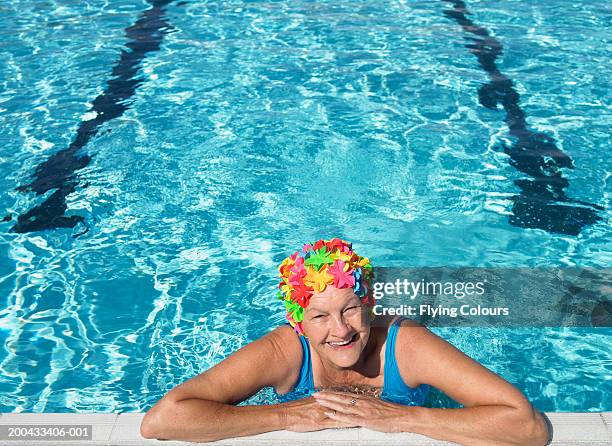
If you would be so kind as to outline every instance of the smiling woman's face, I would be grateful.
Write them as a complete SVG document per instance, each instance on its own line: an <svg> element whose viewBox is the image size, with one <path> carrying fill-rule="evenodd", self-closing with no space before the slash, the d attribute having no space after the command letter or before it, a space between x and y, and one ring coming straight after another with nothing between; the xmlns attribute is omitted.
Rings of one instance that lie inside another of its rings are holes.
<svg viewBox="0 0 612 446"><path fill-rule="evenodd" d="M356 364L367 344L370 332L369 320L359 297L354 293L352 288L339 289L328 285L323 292L313 294L305 311L302 326L305 334L309 341L320 357L338 368L347 368Z"/></svg>

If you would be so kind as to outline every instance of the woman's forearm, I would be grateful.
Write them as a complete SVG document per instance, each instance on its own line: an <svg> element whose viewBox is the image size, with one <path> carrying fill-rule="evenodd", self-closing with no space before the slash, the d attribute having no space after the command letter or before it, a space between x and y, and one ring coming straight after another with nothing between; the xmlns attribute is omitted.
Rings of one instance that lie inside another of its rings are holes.
<svg viewBox="0 0 612 446"><path fill-rule="evenodd" d="M237 406L199 399L187 399L174 402L162 403L154 407L146 414L141 426L141 434L146 438L151 438L181 440L199 442L214 441L226 438L253 435L266 432L284 429L285 419L281 404L254 406Z"/></svg>
<svg viewBox="0 0 612 446"><path fill-rule="evenodd" d="M454 409L434 409L419 407L407 407L407 413L400 421L402 431L418 433L437 439L455 442L464 445L509 446L544 446L548 440L548 433L546 425L541 415L532 409L520 409L508 406L477 406L468 408Z"/></svg>

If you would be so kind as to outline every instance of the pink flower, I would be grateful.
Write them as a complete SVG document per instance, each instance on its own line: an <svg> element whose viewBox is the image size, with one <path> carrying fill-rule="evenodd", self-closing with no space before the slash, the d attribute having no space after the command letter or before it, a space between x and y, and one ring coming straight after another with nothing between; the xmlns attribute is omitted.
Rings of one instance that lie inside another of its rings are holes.
<svg viewBox="0 0 612 446"><path fill-rule="evenodd" d="M354 287L355 283L355 279L353 275L353 270L349 268L347 264L340 259L335 260L333 265L327 268L327 272L333 276L334 280L334 286L337 288L341 288Z"/></svg>

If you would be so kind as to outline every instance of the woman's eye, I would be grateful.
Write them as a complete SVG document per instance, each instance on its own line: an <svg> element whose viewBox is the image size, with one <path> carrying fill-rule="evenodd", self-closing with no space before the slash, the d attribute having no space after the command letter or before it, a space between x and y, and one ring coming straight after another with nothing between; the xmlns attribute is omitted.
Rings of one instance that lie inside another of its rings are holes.
<svg viewBox="0 0 612 446"><path fill-rule="evenodd" d="M352 306L354 307L350 307L344 310L346 312L350 312L348 311L354 310L360 307L356 306Z"/></svg>
<svg viewBox="0 0 612 446"><path fill-rule="evenodd" d="M317 315L312 318L314 319L321 318L324 316L322 315Z"/></svg>

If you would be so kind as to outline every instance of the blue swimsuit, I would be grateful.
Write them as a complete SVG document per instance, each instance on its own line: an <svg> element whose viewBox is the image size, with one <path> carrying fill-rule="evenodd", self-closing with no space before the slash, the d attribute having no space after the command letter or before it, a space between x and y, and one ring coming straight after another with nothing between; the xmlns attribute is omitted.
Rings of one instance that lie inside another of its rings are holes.
<svg viewBox="0 0 612 446"><path fill-rule="evenodd" d="M386 345L384 371L384 380L383 391L381 395L381 399L394 403L406 405L419 406L423 405L427 396L429 389L429 385L423 384L415 388L407 386L401 377L397 364L395 356L395 346L397 333L400 323L404 319L400 317L393 323L389 329ZM277 395L281 401L288 401L309 396L316 391L313 376L309 345L307 339L303 336L299 336L302 345L303 357L300 373L297 383L289 393L282 395Z"/></svg>

